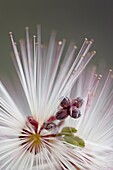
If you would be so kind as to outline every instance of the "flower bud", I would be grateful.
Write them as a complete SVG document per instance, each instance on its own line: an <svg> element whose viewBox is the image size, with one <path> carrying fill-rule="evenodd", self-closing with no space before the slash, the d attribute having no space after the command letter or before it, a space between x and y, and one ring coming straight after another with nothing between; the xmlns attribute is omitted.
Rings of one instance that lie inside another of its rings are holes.
<svg viewBox="0 0 113 170"><path fill-rule="evenodd" d="M82 98L78 97L78 98L72 100L72 106L77 106L75 107L79 108L83 105L83 101L84 102Z"/></svg>
<svg viewBox="0 0 113 170"><path fill-rule="evenodd" d="M28 116L27 118L28 122L32 125L36 133L37 133L38 126L38 122L31 116Z"/></svg>
<svg viewBox="0 0 113 170"><path fill-rule="evenodd" d="M44 129L48 130L52 130L52 129L56 128L56 124L52 122L45 122L43 125Z"/></svg>
<svg viewBox="0 0 113 170"><path fill-rule="evenodd" d="M61 101L60 106L66 109L70 108L70 100L67 98L65 98Z"/></svg>
<svg viewBox="0 0 113 170"><path fill-rule="evenodd" d="M38 123L32 116L28 116L27 118L30 124L37 128L38 128Z"/></svg>
<svg viewBox="0 0 113 170"><path fill-rule="evenodd" d="M59 110L56 114L56 119L59 120L65 119L68 115L68 113L66 109L63 109Z"/></svg>
<svg viewBox="0 0 113 170"><path fill-rule="evenodd" d="M81 115L80 110L78 108L74 107L70 110L70 115L71 117L76 119L80 117Z"/></svg>

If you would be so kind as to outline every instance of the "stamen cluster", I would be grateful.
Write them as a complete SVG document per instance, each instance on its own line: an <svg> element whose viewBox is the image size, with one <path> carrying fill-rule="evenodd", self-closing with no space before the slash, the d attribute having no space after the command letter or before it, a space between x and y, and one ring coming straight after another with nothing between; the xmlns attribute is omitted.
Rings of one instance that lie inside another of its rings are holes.
<svg viewBox="0 0 113 170"><path fill-rule="evenodd" d="M65 98L61 101L60 106L61 106L60 110L56 113L56 119L59 120L65 119L66 117L71 116L72 118L76 118L75 119L80 117L81 115L79 108L81 107L83 103L83 98L82 100L79 96L78 98L70 100L68 99L70 98Z"/></svg>

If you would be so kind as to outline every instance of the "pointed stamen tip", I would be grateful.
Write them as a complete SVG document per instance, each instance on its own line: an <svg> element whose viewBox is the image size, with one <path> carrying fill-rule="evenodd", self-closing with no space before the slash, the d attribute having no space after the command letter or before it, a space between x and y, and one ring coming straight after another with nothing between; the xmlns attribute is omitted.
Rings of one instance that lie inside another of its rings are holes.
<svg viewBox="0 0 113 170"><path fill-rule="evenodd" d="M109 69L109 72L112 72L112 69Z"/></svg>
<svg viewBox="0 0 113 170"><path fill-rule="evenodd" d="M94 39L91 39L89 42L92 44L94 41Z"/></svg>
<svg viewBox="0 0 113 170"><path fill-rule="evenodd" d="M60 41L59 40L58 45L62 45L62 41Z"/></svg>
<svg viewBox="0 0 113 170"><path fill-rule="evenodd" d="M9 32L9 35L12 36L12 32Z"/></svg>
<svg viewBox="0 0 113 170"><path fill-rule="evenodd" d="M77 47L78 46L74 45L74 49L77 49Z"/></svg>
<svg viewBox="0 0 113 170"><path fill-rule="evenodd" d="M102 77L101 73L98 77L98 79L99 81Z"/></svg>
<svg viewBox="0 0 113 170"><path fill-rule="evenodd" d="M85 41L88 41L87 37L86 39L85 37Z"/></svg>
<svg viewBox="0 0 113 170"><path fill-rule="evenodd" d="M93 54L96 54L96 51L93 51Z"/></svg>
<svg viewBox="0 0 113 170"><path fill-rule="evenodd" d="M86 56L82 55L81 54L81 58L84 58Z"/></svg>
<svg viewBox="0 0 113 170"><path fill-rule="evenodd" d="M26 30L30 30L29 29L28 25L27 27L25 27Z"/></svg>
<svg viewBox="0 0 113 170"><path fill-rule="evenodd" d="M36 37L36 35L33 35L34 40Z"/></svg>
<svg viewBox="0 0 113 170"><path fill-rule="evenodd" d="M98 75L96 74L93 76L98 77Z"/></svg>

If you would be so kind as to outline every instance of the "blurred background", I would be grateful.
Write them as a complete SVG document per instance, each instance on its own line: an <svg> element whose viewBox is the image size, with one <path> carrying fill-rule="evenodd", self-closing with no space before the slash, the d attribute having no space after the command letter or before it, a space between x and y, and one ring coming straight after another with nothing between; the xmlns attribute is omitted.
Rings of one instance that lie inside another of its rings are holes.
<svg viewBox="0 0 113 170"><path fill-rule="evenodd" d="M25 31L24 27L29 26L32 35L36 33L36 25L41 23L42 31L42 38L45 43L49 40L50 33L53 29L57 31L59 39L66 38L67 43L74 39L79 49L82 43L86 37L90 39L93 38L94 42L92 49L96 50L97 53L92 62L97 65L106 64L108 68L113 68L113 0L8 0L1 0L0 3L0 75L8 75L13 74L14 69L12 63L10 55L11 50L12 50L8 32L12 31L17 43L20 38L24 37Z"/></svg>

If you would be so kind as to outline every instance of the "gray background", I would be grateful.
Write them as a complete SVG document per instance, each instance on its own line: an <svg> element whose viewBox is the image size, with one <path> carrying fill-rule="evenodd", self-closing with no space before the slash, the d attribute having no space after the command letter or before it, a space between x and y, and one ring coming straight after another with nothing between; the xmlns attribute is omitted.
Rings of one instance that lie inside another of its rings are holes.
<svg viewBox="0 0 113 170"><path fill-rule="evenodd" d="M16 39L17 40L24 36L24 27L29 26L33 35L36 31L36 25L41 23L43 35L43 40L46 41L48 40L51 30L55 29L58 33L58 37L65 38L69 41L74 40L77 42L77 46L80 47L85 37L89 38L93 38L95 41L93 47L93 49L97 51L97 53L92 62L98 65L101 65L98 63L106 63L108 68L110 67L113 68L113 0L0 0L0 75L8 75L12 74L14 70L12 64L11 58L10 57L11 47L8 32L11 31L13 32Z"/></svg>

